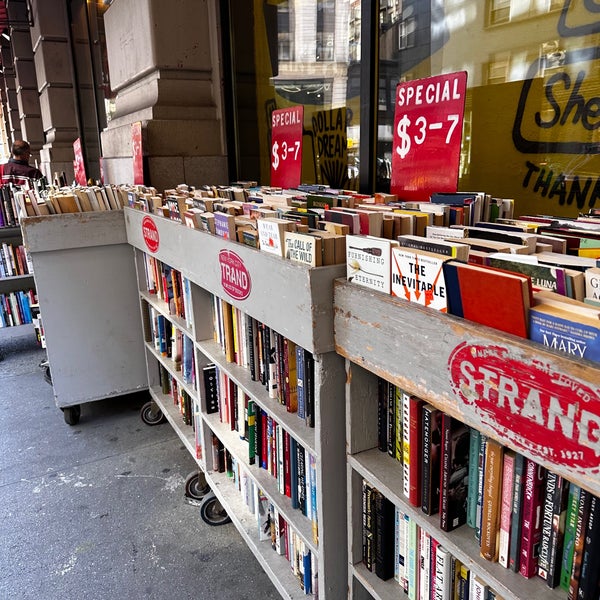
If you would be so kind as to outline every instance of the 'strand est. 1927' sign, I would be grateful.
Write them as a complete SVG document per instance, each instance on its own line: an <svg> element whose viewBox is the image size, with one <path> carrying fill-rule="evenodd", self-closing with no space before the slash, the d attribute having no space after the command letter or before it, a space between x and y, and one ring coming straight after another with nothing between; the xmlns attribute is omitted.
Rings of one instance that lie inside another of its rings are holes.
<svg viewBox="0 0 600 600"><path fill-rule="evenodd" d="M452 389L465 405L473 407L479 418L502 438L512 442L516 448L527 451L535 458L548 460L582 474L600 473L600 389L595 389L567 374L557 372L548 364L533 361L528 364L511 356L506 348L500 346L464 343L456 347L450 355L448 366Z"/></svg>

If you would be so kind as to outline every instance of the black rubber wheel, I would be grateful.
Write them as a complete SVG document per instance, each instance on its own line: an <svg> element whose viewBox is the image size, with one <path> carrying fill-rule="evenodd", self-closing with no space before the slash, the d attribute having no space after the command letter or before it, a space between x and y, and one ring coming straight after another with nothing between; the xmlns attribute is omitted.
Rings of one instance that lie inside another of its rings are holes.
<svg viewBox="0 0 600 600"><path fill-rule="evenodd" d="M215 495L211 493L205 497L200 507L200 512L202 520L209 525L214 526L219 526L231 522L231 520L227 513Z"/></svg>
<svg viewBox="0 0 600 600"><path fill-rule="evenodd" d="M186 497L196 500L202 500L206 495L210 493L211 489L207 482L203 473L199 471L189 475L185 483L185 493Z"/></svg>
<svg viewBox="0 0 600 600"><path fill-rule="evenodd" d="M153 401L149 401L142 406L140 414L142 420L146 425L153 426L166 422L166 418L160 409L158 409Z"/></svg>
<svg viewBox="0 0 600 600"><path fill-rule="evenodd" d="M81 414L81 409L80 405L74 405L67 407L63 408L63 415L65 423L71 426L78 424Z"/></svg>

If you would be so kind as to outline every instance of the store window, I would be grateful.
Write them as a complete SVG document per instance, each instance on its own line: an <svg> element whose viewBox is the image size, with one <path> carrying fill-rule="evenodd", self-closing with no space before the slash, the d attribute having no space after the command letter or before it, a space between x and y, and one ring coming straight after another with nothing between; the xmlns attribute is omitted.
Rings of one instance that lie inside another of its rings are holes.
<svg viewBox="0 0 600 600"><path fill-rule="evenodd" d="M270 162L271 116L274 110L299 105L304 107L302 182L327 184L337 188L358 187L358 150L360 106L361 0L256 0L251 3L240 3L231 8L228 17L230 23L233 73L232 110L235 115L235 130L229 134L230 155L235 155L235 176L239 179L256 180L263 184L270 184Z"/></svg>
<svg viewBox="0 0 600 600"><path fill-rule="evenodd" d="M528 212L573 216L600 205L600 18L594 3L565 0L466 0L457 2L406 0L390 9L389 2L381 2L377 40L379 60L376 157L378 164L387 165L392 155L395 104L386 107L383 100L399 82L465 70L468 75L458 190L481 190L496 196L516 199L522 215ZM384 167L377 176L376 187L384 190L389 184Z"/></svg>

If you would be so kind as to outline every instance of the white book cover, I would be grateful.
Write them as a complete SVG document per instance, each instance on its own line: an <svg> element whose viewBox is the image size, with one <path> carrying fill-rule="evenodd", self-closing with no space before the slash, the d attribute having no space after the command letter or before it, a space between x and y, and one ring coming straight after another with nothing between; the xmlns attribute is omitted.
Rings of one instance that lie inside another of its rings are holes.
<svg viewBox="0 0 600 600"><path fill-rule="evenodd" d="M425 529L421 528L420 530L419 547L419 600L430 600L430 578L431 574L430 569L431 539L430 534Z"/></svg>
<svg viewBox="0 0 600 600"><path fill-rule="evenodd" d="M587 269L584 273L585 279L585 298L596 300L600 300L600 267L592 267Z"/></svg>
<svg viewBox="0 0 600 600"><path fill-rule="evenodd" d="M452 555L442 546L438 544L436 552L435 579L435 600L452 600Z"/></svg>
<svg viewBox="0 0 600 600"><path fill-rule="evenodd" d="M443 268L445 257L439 257L429 253L418 251L403 247L393 247L392 252L391 291L392 295L421 305L430 307L442 312L447 312L447 296Z"/></svg>
<svg viewBox="0 0 600 600"><path fill-rule="evenodd" d="M466 237L465 230L459 227L430 226L426 226L425 235L427 238L444 240L451 239L463 239Z"/></svg>
<svg viewBox="0 0 600 600"><path fill-rule="evenodd" d="M358 235L346 235L346 252L347 280L368 288L390 294L391 289L390 285L391 249L398 243L391 240L370 236Z"/></svg>
<svg viewBox="0 0 600 600"><path fill-rule="evenodd" d="M398 582L405 593L408 593L408 563L409 541L409 535L410 517L401 511L399 511L398 532L398 550L397 554L398 572Z"/></svg>
<svg viewBox="0 0 600 600"><path fill-rule="evenodd" d="M260 250L278 256L285 257L284 229L283 225L287 223L281 219L269 218L265 218L256 220L259 237Z"/></svg>

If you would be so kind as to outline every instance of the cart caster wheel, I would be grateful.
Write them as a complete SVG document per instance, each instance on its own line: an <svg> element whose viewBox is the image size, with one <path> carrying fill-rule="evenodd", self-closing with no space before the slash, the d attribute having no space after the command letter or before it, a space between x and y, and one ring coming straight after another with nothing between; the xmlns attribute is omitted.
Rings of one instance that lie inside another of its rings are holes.
<svg viewBox="0 0 600 600"><path fill-rule="evenodd" d="M74 405L67 407L63 408L63 415L65 423L71 426L78 424L81 414L81 409L80 405Z"/></svg>
<svg viewBox="0 0 600 600"><path fill-rule="evenodd" d="M189 475L185 483L185 497L195 500L201 500L210 493L211 489L207 482L203 473L198 471Z"/></svg>
<svg viewBox="0 0 600 600"><path fill-rule="evenodd" d="M143 422L147 425L152 426L160 424L166 422L166 418L160 409L158 409L153 401L149 401L142 406L140 415Z"/></svg>
<svg viewBox="0 0 600 600"><path fill-rule="evenodd" d="M232 521L218 499L212 492L204 497L204 499L200 507L200 512L202 520L209 525L214 526L223 525Z"/></svg>

